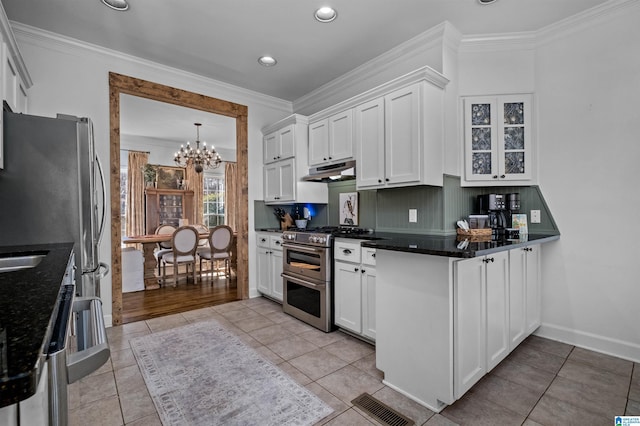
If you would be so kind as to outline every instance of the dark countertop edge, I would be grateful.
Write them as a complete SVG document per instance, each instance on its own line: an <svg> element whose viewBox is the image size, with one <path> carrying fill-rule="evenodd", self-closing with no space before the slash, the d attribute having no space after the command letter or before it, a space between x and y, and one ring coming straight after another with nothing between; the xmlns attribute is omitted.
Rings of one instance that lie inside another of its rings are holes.
<svg viewBox="0 0 640 426"><path fill-rule="evenodd" d="M348 238L364 240L361 244L363 247L376 248L376 249L411 253L459 258L470 258L483 256L512 249L559 240L561 234L543 235L533 235L536 239L517 243L512 242L506 245L477 250L463 250L451 248L433 248L407 247L406 240L412 238L419 240L448 241L452 243L457 240L455 235L448 236L421 234L389 233L374 233L365 238L361 235L345 236L340 238Z"/></svg>
<svg viewBox="0 0 640 426"><path fill-rule="evenodd" d="M285 232L279 228L257 228L256 230L255 228L255 232L259 232L276 233L280 233Z"/></svg>
<svg viewBox="0 0 640 426"><path fill-rule="evenodd" d="M9 302L16 312L32 313L29 310L39 304L40 310L45 311L40 315L31 314L30 320L38 322L29 324L28 333L20 344L9 344L7 358L11 360L17 360L19 365L9 369L9 377L0 378L0 408L20 402L36 394L37 386L46 356L44 352L44 345L50 333L52 317L58 311L56 302L68 263L74 247L73 243L62 243L4 246L0 246L0 255L47 251L47 255L36 267L0 274L0 299L4 299L0 304L4 311ZM21 298L9 301L11 294L6 298L4 292L7 288L18 287L27 285L32 294L20 294ZM25 322L23 318L2 318L6 328L13 327L16 321ZM17 338L10 335L6 338Z"/></svg>

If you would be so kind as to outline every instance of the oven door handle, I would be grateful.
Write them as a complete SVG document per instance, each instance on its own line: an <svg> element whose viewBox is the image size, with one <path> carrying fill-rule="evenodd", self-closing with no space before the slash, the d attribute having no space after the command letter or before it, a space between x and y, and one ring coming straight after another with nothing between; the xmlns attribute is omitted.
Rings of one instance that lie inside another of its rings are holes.
<svg viewBox="0 0 640 426"><path fill-rule="evenodd" d="M283 249L287 249L317 254L318 253L323 253L321 252L327 248L325 247L309 247L300 245L288 244L287 245L286 243L282 245Z"/></svg>
<svg viewBox="0 0 640 426"><path fill-rule="evenodd" d="M321 289L326 287L325 283L320 284L316 284L309 281L294 277L285 273L281 273L281 277L289 280L305 287Z"/></svg>

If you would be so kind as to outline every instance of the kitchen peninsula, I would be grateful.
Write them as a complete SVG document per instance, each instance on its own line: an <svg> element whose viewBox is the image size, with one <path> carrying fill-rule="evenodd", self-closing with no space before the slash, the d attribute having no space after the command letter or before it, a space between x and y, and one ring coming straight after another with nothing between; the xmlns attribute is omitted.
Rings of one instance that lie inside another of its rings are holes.
<svg viewBox="0 0 640 426"><path fill-rule="evenodd" d="M529 235L518 240L510 240L462 243L456 236L441 236L389 234L375 234L378 239L361 242L363 247L376 248L376 365L385 374L384 384L437 412L459 399L540 325L540 253L542 245L559 239L559 233L547 235Z"/></svg>

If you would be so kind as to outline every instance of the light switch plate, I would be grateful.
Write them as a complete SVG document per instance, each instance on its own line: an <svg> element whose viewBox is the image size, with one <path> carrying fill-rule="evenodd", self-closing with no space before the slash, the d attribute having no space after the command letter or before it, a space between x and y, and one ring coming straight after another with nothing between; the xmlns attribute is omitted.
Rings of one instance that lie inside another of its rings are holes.
<svg viewBox="0 0 640 426"><path fill-rule="evenodd" d="M542 222L541 221L540 210L531 210L531 221L532 225L534 223L538 224Z"/></svg>
<svg viewBox="0 0 640 426"><path fill-rule="evenodd" d="M409 222L412 223L416 223L417 221L417 209L409 209Z"/></svg>

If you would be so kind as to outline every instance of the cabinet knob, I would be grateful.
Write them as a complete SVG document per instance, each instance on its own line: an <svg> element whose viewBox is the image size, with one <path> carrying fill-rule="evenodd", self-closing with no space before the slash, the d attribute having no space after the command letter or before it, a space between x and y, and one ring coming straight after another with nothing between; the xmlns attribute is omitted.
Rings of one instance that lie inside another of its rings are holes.
<svg viewBox="0 0 640 426"><path fill-rule="evenodd" d="M389 178L385 178L385 181L388 182L391 180Z"/></svg>
<svg viewBox="0 0 640 426"><path fill-rule="evenodd" d="M323 157L323 161L327 161L327 158L325 157Z"/></svg>
<svg viewBox="0 0 640 426"><path fill-rule="evenodd" d="M380 179L378 179L378 183L382 183L382 180Z"/></svg>
<svg viewBox="0 0 640 426"><path fill-rule="evenodd" d="M356 267L354 269L355 273L356 272L360 269Z"/></svg>
<svg viewBox="0 0 640 426"><path fill-rule="evenodd" d="M347 249L344 249L343 252L343 254L350 254L352 253L351 250Z"/></svg>
<svg viewBox="0 0 640 426"><path fill-rule="evenodd" d="M497 175L493 175L492 177L493 179L497 179L499 177Z"/></svg>
<svg viewBox="0 0 640 426"><path fill-rule="evenodd" d="M500 177L504 179L506 176L507 175L502 174Z"/></svg>
<svg viewBox="0 0 640 426"><path fill-rule="evenodd" d="M332 160L332 157L330 155L329 160Z"/></svg>
<svg viewBox="0 0 640 426"><path fill-rule="evenodd" d="M532 251L533 249L529 247L526 247L522 250L527 251Z"/></svg>
<svg viewBox="0 0 640 426"><path fill-rule="evenodd" d="M266 242L266 240L267 239L263 238L262 237L261 242Z"/></svg>
<svg viewBox="0 0 640 426"><path fill-rule="evenodd" d="M280 241L276 241L275 243L276 245L280 245L282 243Z"/></svg>
<svg viewBox="0 0 640 426"><path fill-rule="evenodd" d="M363 269L361 269L361 273L363 273L364 275L365 271L364 269Z"/></svg>
<svg viewBox="0 0 640 426"><path fill-rule="evenodd" d="M376 253L374 253L371 255L374 259L376 257Z"/></svg>
<svg viewBox="0 0 640 426"><path fill-rule="evenodd" d="M278 157L273 157L273 160L276 160L277 158Z"/></svg>

